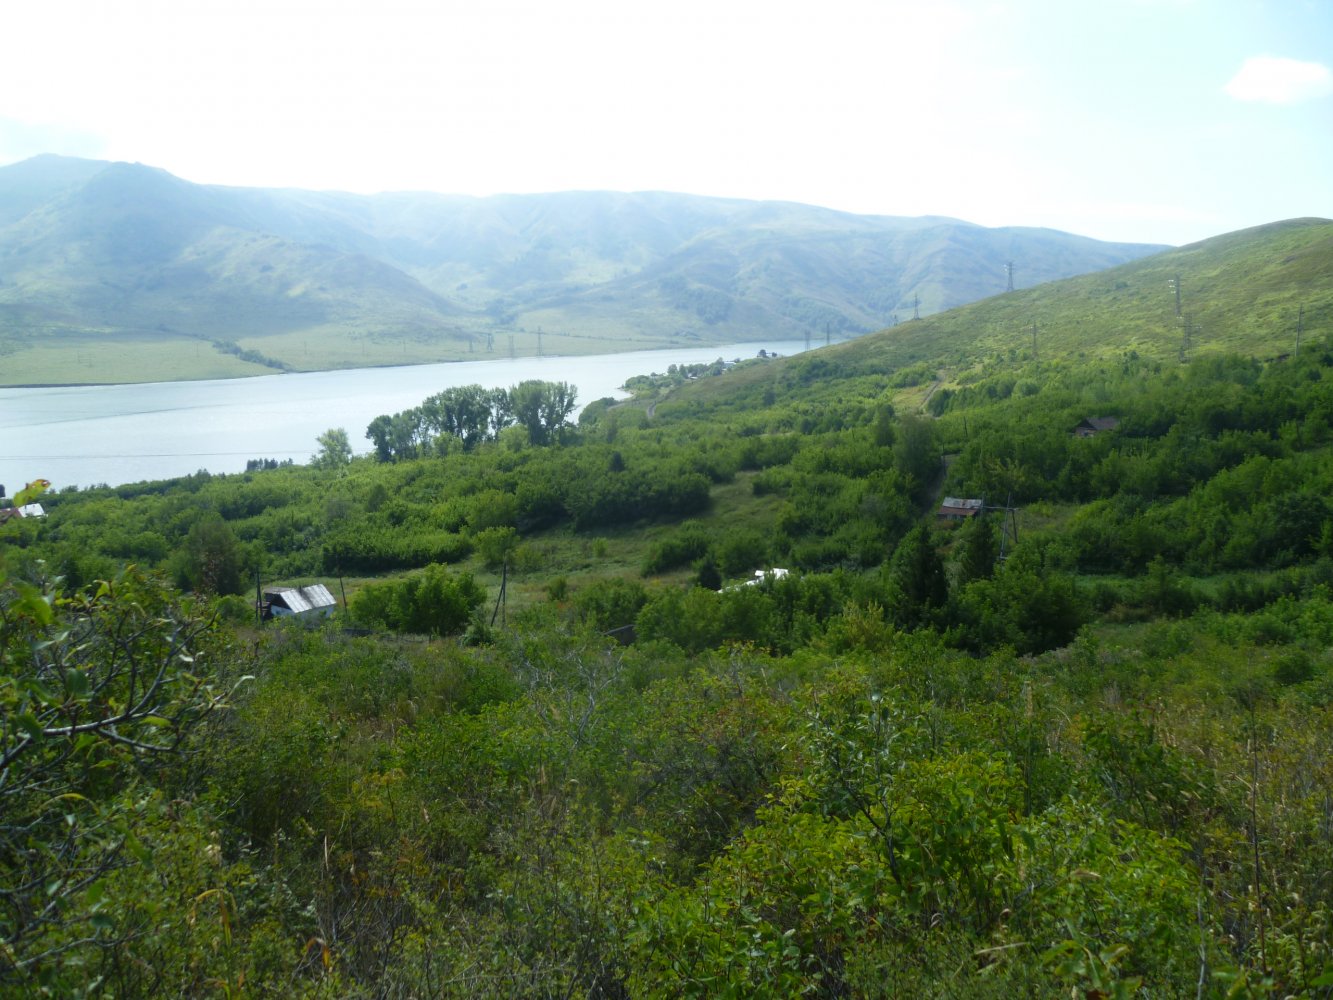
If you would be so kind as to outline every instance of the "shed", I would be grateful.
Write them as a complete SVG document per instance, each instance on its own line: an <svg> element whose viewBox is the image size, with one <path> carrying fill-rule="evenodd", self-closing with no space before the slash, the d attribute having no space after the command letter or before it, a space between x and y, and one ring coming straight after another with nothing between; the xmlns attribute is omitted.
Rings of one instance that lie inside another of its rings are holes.
<svg viewBox="0 0 1333 1000"><path fill-rule="evenodd" d="M1118 428L1120 422L1118 418L1111 416L1105 417L1092 417L1083 419L1073 430L1073 435L1081 438L1093 437L1100 433Z"/></svg>
<svg viewBox="0 0 1333 1000"><path fill-rule="evenodd" d="M958 498L945 496L937 513L938 519L956 521L974 517L983 512L984 500L977 498Z"/></svg>
<svg viewBox="0 0 1333 1000"><path fill-rule="evenodd" d="M266 589L263 593L263 615L265 619L276 617L295 617L308 620L332 615L336 608L336 600L324 584L311 584L301 587L286 587Z"/></svg>

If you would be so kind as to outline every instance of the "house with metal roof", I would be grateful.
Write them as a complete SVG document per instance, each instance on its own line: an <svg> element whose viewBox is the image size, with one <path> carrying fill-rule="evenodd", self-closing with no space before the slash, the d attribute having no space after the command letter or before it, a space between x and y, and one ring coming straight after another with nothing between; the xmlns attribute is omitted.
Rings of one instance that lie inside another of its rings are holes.
<svg viewBox="0 0 1333 1000"><path fill-rule="evenodd" d="M335 598L324 584L311 584L303 587L282 587L263 590L262 612L264 619L283 617L295 617L306 620L316 619L332 615L337 606Z"/></svg>
<svg viewBox="0 0 1333 1000"><path fill-rule="evenodd" d="M937 518L941 520L962 520L976 516L982 512L984 507L984 500L977 498L958 498L945 496L937 512Z"/></svg>
<svg viewBox="0 0 1333 1000"><path fill-rule="evenodd" d="M46 516L45 510L40 503L31 503L16 507L10 507L0 508L0 524L10 519L29 518L41 518Z"/></svg>

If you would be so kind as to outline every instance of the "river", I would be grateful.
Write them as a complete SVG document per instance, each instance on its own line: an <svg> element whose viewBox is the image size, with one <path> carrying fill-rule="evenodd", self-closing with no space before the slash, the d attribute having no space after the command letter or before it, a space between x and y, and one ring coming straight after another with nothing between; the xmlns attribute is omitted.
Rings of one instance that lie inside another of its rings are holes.
<svg viewBox="0 0 1333 1000"><path fill-rule="evenodd" d="M409 409L443 388L471 384L505 388L529 379L569 382L577 388L579 407L606 396L624 396L619 387L633 375L664 371L670 366L754 357L760 349L786 355L801 353L804 343L784 341L569 357L524 358L278 375L226 380L14 389L0 388L0 481L11 494L33 478L47 478L55 487L113 485L185 475L204 469L214 473L243 472L248 459L268 458L306 463L317 449L316 437L329 428L345 427L356 453L369 450L364 431L374 416Z"/></svg>

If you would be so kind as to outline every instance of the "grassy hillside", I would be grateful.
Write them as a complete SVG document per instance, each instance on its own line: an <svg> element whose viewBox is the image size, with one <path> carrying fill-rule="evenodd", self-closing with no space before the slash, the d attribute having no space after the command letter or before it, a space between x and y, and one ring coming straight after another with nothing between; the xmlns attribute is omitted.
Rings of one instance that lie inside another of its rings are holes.
<svg viewBox="0 0 1333 1000"><path fill-rule="evenodd" d="M197 350L202 341L224 356L239 351L262 369L298 370L461 359L487 353L534 352L539 331L544 353L571 353L793 337L844 338L882 327L917 307L926 315L1003 288L1005 260L1015 260L1020 286L1107 266L1152 252L1153 246L1103 243L1051 231L987 229L954 220L863 217L803 206L660 194L569 193L480 199L409 193L376 196L199 186L144 165L41 157L0 170L0 342L6 383L84 381L90 371L75 360L62 371L61 353L91 341L153 339L163 352L163 365L118 365L92 378L168 378L195 367L199 376L242 373L233 363Z"/></svg>
<svg viewBox="0 0 1333 1000"><path fill-rule="evenodd" d="M1093 274L1000 295L784 362L773 369L743 371L726 384L710 381L687 387L678 398L728 408L749 406L767 389L796 388L817 398L832 398L844 390L840 379L894 377L899 383L956 388L1035 363L1039 366L1115 359L1129 352L1160 362L1180 362L1189 322L1189 359L1233 351L1269 360L1294 351L1299 321L1308 337L1326 334L1333 323L1333 221L1301 218L1217 237ZM1180 279L1182 317L1176 318L1174 284Z"/></svg>

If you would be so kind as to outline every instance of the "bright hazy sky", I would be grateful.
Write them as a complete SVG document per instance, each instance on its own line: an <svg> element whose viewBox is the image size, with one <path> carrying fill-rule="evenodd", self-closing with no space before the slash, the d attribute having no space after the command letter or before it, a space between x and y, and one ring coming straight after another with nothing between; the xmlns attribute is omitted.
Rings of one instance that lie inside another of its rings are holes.
<svg viewBox="0 0 1333 1000"><path fill-rule="evenodd" d="M0 166L42 152L145 162L195 182L358 191L421 190L478 195L575 189L654 190L801 202L868 214L952 216L983 224L1048 226L1105 239L1178 243L1304 214L1333 218L1333 0L669 0L136 0L9 0L0 24Z"/></svg>

